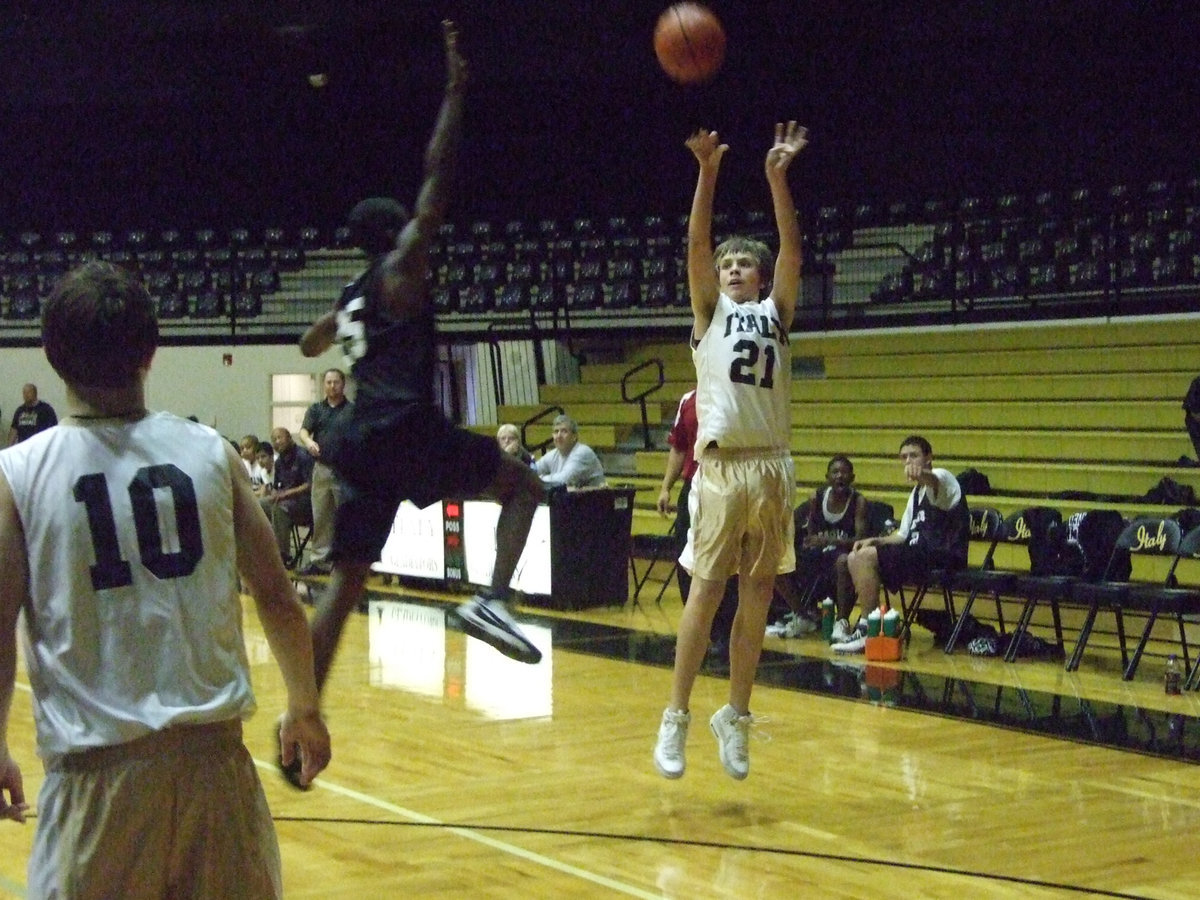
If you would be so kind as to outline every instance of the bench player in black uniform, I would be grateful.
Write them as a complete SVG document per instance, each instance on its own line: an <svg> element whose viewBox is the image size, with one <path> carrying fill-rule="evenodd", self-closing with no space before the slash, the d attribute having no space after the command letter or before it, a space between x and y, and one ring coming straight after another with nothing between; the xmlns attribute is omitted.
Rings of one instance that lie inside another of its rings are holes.
<svg viewBox="0 0 1200 900"><path fill-rule="evenodd" d="M425 174L412 217L392 198L368 198L355 206L348 218L353 242L371 258L367 270L346 288L333 308L314 322L300 340L303 355L317 356L339 340L357 385L354 413L322 441L322 458L334 468L344 483L344 498L336 514L331 579L311 623L318 688L324 685L344 622L360 603L371 564L378 560L400 503L407 499L422 507L446 497L486 495L498 500L497 551L491 587L457 609L464 631L523 663L536 664L542 656L511 618L507 608L510 582L544 491L534 472L501 451L495 440L451 425L434 401L433 384L436 360L435 313L426 282L428 249L446 211L449 182L462 128L462 98L467 75L453 23L444 22L448 84L425 157Z"/></svg>

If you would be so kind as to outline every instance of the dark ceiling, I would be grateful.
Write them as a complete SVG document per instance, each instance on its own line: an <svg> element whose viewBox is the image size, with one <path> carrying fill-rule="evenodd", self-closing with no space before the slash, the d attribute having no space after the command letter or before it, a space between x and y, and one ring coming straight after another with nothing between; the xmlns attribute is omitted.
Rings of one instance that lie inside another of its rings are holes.
<svg viewBox="0 0 1200 900"><path fill-rule="evenodd" d="M972 1L954 3L791 0L712 0L730 35L726 66L711 85L683 89L664 79L653 58L650 33L664 2L493 0L470 2L252 3L127 0L84 14L56 14L54 3L9 2L0 16L0 215L12 226L333 223L361 194L391 192L408 201L417 187L421 152L440 96L443 68L438 21L447 14L459 20L473 76L458 215L492 217L686 211L695 172L681 141L696 126L717 127L733 147L725 162L717 205L765 205L761 162L776 118L795 117L809 125L813 143L796 167L795 184L803 206L864 198L909 198L1199 175L1197 125L1200 120L1197 3ZM315 90L305 78L314 67L328 71L328 85Z"/></svg>

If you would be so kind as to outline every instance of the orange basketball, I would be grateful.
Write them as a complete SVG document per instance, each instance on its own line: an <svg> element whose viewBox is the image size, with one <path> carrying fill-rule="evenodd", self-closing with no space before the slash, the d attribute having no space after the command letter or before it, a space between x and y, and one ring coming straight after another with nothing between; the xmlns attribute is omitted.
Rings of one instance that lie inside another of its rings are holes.
<svg viewBox="0 0 1200 900"><path fill-rule="evenodd" d="M697 3L684 2L672 5L662 13L657 22L654 34L654 47L657 58L665 73L673 80L682 84L694 84L709 80L717 73L724 59L726 38L722 23L709 9Z"/></svg>

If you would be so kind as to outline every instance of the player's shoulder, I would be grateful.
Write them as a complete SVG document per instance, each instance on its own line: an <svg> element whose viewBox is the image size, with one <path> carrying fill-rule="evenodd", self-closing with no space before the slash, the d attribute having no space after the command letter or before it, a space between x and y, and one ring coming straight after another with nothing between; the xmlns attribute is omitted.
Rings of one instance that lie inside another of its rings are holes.
<svg viewBox="0 0 1200 900"><path fill-rule="evenodd" d="M168 440L179 445L197 448L217 442L223 449L226 444L237 453L232 444L213 427L190 418L186 418L167 411L152 411L138 423L140 432L143 429L161 440Z"/></svg>

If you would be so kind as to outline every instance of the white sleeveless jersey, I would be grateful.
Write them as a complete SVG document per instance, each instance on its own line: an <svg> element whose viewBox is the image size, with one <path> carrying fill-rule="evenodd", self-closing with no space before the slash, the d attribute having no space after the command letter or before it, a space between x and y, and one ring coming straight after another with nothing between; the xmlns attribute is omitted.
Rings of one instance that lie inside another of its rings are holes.
<svg viewBox="0 0 1200 900"><path fill-rule="evenodd" d="M247 716L255 709L243 637L235 558L231 469L223 438L212 429L166 413L154 413L135 423L108 421L79 426L60 425L0 453L0 468L11 485L24 532L30 570L30 605L25 611L24 648L33 692L39 754L46 760L76 750L123 743L173 724L206 723Z"/></svg>
<svg viewBox="0 0 1200 900"><path fill-rule="evenodd" d="M790 447L790 347L773 299L738 304L722 292L719 297L711 322L704 336L692 349L697 375L696 405L699 424L695 454L702 457L704 448L714 441L722 448L754 448L786 450Z"/></svg>

